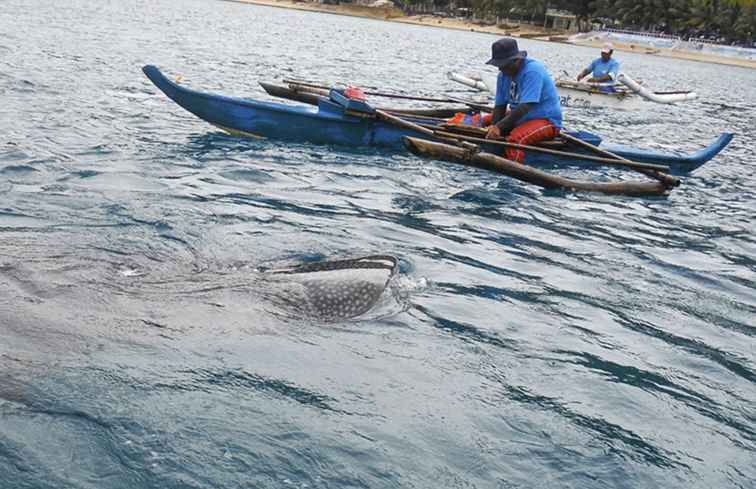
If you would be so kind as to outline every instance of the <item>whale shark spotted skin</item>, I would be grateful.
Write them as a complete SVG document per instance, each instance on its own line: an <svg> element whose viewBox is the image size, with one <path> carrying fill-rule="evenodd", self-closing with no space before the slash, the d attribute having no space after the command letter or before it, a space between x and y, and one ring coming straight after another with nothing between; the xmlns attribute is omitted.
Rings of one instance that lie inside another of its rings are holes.
<svg viewBox="0 0 756 489"><path fill-rule="evenodd" d="M343 320L357 317L366 313L379 301L390 280L396 273L399 261L391 255L372 255L351 259L319 262L266 271L270 274L286 279L288 283L288 294L287 301L299 314L326 322Z"/></svg>

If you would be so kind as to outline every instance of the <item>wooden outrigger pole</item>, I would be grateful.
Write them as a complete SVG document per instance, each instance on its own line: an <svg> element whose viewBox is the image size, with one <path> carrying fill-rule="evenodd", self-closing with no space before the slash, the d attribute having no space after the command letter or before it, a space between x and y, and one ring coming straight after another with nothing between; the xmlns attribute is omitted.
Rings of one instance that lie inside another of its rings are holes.
<svg viewBox="0 0 756 489"><path fill-rule="evenodd" d="M641 182L587 182L573 180L558 176L488 153L412 137L405 137L404 142L408 150L417 155L447 161L490 171L504 175L548 189L555 189L559 188L572 191L589 192L635 196L657 196L665 194L670 188L662 182L657 181Z"/></svg>
<svg viewBox="0 0 756 489"><path fill-rule="evenodd" d="M493 154L481 151L479 146L467 140L456 138L453 134L447 133L440 134L433 130L410 122L377 109L374 113L383 121L402 127L414 130L435 139L440 139L448 143L437 142L406 136L403 141L408 150L417 155L457 163L498 173L548 189L560 188L572 191L595 192L633 196L656 196L665 194L672 186L664 181L650 182L587 182L573 180L551 174L526 165L515 162Z"/></svg>

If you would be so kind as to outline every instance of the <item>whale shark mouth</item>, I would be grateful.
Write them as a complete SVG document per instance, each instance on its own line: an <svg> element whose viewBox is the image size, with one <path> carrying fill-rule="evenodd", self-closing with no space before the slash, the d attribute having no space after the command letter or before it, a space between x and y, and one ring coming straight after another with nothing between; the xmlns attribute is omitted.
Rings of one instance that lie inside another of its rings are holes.
<svg viewBox="0 0 756 489"><path fill-rule="evenodd" d="M276 276L286 282L286 294L285 301L289 308L299 315L326 322L339 321L358 317L370 311L378 302L398 268L398 259L389 255L372 255L358 258L310 263L285 268L266 270L266 274Z"/></svg>

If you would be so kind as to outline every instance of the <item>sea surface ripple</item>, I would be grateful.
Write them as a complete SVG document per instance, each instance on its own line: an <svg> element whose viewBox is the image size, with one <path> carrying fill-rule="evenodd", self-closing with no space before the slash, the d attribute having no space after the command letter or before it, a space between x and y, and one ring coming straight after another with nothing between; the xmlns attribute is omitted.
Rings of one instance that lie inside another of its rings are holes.
<svg viewBox="0 0 756 489"><path fill-rule="evenodd" d="M659 89L695 88L701 99L678 107L647 105L640 111L570 110L566 122L618 142L667 150L695 151L727 130L737 134L729 147L665 198L646 199L550 192L499 176L395 152L232 138L185 112L156 90L142 74L141 66L153 63L194 89L268 100L258 83L290 77L351 83L406 93L473 95L446 79L445 71L480 72L495 36L210 0L128 0L119 2L3 0L0 9L0 488L515 488L753 488L756 484L756 182L753 150L756 71L618 52L625 71ZM356 320L328 324L289 315L281 306L283 290L259 269L369 254L394 254L401 269L376 309ZM521 46L553 70L576 73L598 53L593 49L521 39ZM639 178L618 170L576 168L560 172L583 178Z"/></svg>

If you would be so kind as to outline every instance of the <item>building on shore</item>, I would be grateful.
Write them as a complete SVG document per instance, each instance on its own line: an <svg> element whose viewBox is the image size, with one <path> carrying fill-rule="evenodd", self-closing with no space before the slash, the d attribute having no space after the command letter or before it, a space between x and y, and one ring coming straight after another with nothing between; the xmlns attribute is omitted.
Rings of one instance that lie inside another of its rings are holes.
<svg viewBox="0 0 756 489"><path fill-rule="evenodd" d="M548 28L568 32L578 32L578 20L576 15L568 11L548 8L545 13L544 28Z"/></svg>

